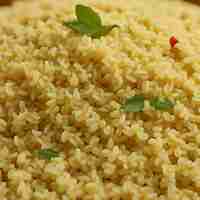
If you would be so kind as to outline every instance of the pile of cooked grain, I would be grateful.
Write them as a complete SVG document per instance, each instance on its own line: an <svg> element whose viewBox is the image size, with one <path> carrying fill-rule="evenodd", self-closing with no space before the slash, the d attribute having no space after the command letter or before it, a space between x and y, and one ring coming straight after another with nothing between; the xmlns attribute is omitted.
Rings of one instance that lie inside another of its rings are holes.
<svg viewBox="0 0 200 200"><path fill-rule="evenodd" d="M200 200L200 7L178 0L84 0L80 1L70 0L30 0L15 3L11 8L0 8L0 200L135 200ZM118 24L120 28L113 29L109 34L99 39L93 39L83 36L64 26L63 21L75 19L74 9L77 2L89 6L99 13L104 24ZM139 94L145 95L145 104L143 112L126 113L121 108L127 98ZM152 108L146 99L154 97L166 97L175 103L172 110L157 110ZM50 149L59 155L52 159L44 159L36 153L43 149ZM169 42L170 36L175 36L179 40L175 48L171 49Z"/></svg>

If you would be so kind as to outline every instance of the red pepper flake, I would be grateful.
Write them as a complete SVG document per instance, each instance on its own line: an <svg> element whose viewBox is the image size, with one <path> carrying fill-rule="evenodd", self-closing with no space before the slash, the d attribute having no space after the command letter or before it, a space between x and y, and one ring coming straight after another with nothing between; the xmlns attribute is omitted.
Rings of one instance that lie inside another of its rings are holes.
<svg viewBox="0 0 200 200"><path fill-rule="evenodd" d="M171 48L174 48L179 41L177 40L175 36L172 36L169 41L169 42L171 46Z"/></svg>

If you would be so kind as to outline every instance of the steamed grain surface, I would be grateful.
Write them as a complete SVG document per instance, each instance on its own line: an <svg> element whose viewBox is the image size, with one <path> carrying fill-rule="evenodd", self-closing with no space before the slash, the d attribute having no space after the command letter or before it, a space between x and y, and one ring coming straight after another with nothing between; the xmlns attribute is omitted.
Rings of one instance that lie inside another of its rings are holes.
<svg viewBox="0 0 200 200"><path fill-rule="evenodd" d="M184 200L200 200L200 10L198 6L177 0L89 0L85 1L63 0L30 0L15 3L11 8L0 8L0 200L7 200ZM121 26L100 39L92 39L74 32L63 25L63 21L74 19L74 7L78 3L90 6L100 14L104 24L116 24ZM146 99L157 97L167 97L176 104L172 110L154 110L145 99L144 111L137 113L125 113L120 109L128 97L143 94ZM48 160L44 160L34 152L42 149L52 149L59 153L59 157ZM174 50L170 49L169 40L170 36L175 36L179 41Z"/></svg>

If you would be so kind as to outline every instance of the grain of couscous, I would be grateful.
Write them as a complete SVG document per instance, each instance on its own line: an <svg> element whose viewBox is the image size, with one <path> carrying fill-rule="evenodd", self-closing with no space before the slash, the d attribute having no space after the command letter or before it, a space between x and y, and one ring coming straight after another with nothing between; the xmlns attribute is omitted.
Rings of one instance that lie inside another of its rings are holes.
<svg viewBox="0 0 200 200"><path fill-rule="evenodd" d="M0 8L0 200L200 200L200 55L200 7L180 0L31 0L15 2L11 7ZM79 33L62 24L75 19L75 8L76 4L82 4L91 8L101 16L102 24L119 26L102 37L94 38ZM170 45L171 36L178 41L175 45ZM138 102L138 94L141 98Z"/></svg>

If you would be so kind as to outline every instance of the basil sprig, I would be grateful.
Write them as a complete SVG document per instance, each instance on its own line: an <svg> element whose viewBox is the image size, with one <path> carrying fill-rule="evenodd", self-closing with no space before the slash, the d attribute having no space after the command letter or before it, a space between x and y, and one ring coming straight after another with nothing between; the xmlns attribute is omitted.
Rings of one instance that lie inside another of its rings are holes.
<svg viewBox="0 0 200 200"><path fill-rule="evenodd" d="M125 112L139 112L143 111L144 107L144 102L145 100L143 96L141 95L135 95L137 96L130 97L126 100L125 104L122 106L122 110Z"/></svg>
<svg viewBox="0 0 200 200"><path fill-rule="evenodd" d="M121 108L123 111L128 113L131 112L142 112L144 109L144 104L145 100L144 96L140 95L136 95L128 98L127 99L124 104ZM154 109L163 111L171 109L174 107L174 103L172 103L169 99L165 98L161 98L157 97L149 100L150 104Z"/></svg>
<svg viewBox="0 0 200 200"><path fill-rule="evenodd" d="M175 106L174 105L169 99L165 98L157 98L159 97L155 98L150 101L150 105L156 109L157 110L166 110L171 109Z"/></svg>
<svg viewBox="0 0 200 200"><path fill-rule="evenodd" d="M36 152L39 158L46 160L50 160L49 161L53 159L54 158L59 157L59 153L56 151L52 149L41 149Z"/></svg>
<svg viewBox="0 0 200 200"><path fill-rule="evenodd" d="M75 8L77 20L70 21L68 22L64 22L64 25L83 35L87 35L93 38L99 38L106 35L114 28L119 27L118 25L103 25L100 17L92 8L82 5L78 4L80 5L76 5L76 10Z"/></svg>

